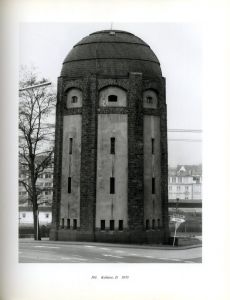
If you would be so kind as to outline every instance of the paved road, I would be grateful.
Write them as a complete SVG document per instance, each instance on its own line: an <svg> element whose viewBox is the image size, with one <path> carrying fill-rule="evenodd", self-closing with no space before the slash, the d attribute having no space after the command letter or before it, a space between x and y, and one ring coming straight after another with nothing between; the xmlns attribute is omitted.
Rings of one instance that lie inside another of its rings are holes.
<svg viewBox="0 0 230 300"><path fill-rule="evenodd" d="M157 247L129 245L108 244L96 243L69 242L43 241L37 241L20 239L19 244L19 262L22 263L202 263L202 248L200 247L185 249L171 249L173 248L164 249Z"/></svg>

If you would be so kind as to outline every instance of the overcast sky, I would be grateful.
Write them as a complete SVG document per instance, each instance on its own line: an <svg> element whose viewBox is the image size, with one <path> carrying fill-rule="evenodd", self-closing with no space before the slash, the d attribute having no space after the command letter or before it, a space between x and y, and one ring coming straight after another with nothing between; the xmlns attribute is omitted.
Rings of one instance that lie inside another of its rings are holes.
<svg viewBox="0 0 230 300"><path fill-rule="evenodd" d="M163 75L166 79L166 89L168 112L168 129L202 129L202 81L202 36L200 28L191 23L113 23L113 28L128 31L143 39L151 48L157 56L160 61ZM40 75L49 79L55 84L57 83L57 78L60 74L63 60L74 45L84 37L95 31L110 29L111 23L22 23L20 27L20 64L29 66L33 65L38 68ZM184 164L197 164L202 162L201 151L201 133L168 133L169 140L168 144L169 154L169 165ZM191 141L174 141L171 139L188 139Z"/></svg>

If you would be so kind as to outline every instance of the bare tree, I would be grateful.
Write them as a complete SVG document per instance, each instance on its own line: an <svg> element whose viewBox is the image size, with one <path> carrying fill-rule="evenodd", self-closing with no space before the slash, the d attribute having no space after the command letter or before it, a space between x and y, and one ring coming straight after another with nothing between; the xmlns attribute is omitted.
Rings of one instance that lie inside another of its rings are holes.
<svg viewBox="0 0 230 300"><path fill-rule="evenodd" d="M28 195L29 202L32 204L34 225L34 239L41 239L40 234L38 216L38 209L41 192L45 190L38 186L37 180L44 171L52 170L53 156L54 124L54 115L55 95L51 87L47 85L47 81L45 78L39 79L34 70L30 70L30 71L23 69L20 74L19 99L19 168L23 170L24 178L20 178L19 181L24 187Z"/></svg>

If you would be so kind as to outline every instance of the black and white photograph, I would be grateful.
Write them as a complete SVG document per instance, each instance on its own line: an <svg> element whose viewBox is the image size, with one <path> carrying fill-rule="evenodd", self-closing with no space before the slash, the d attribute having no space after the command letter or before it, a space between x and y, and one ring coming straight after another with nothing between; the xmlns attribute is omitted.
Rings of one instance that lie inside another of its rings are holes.
<svg viewBox="0 0 230 300"><path fill-rule="evenodd" d="M90 0L28 1L3 0L0 5L1 72L0 151L1 196L0 227L1 240L0 255L0 298L4 300L74 300L78 299L161 300L224 300L229 298L229 200L229 87L229 35L228 6L224 0L216 1L175 0L171 1Z"/></svg>
<svg viewBox="0 0 230 300"><path fill-rule="evenodd" d="M151 23L133 24L107 23L83 24L79 23L63 24L26 23L20 25L20 61L19 114L19 262L62 263L202 263L202 175L201 80L202 53L200 28L192 24L155 24ZM187 93L192 80L194 89Z"/></svg>

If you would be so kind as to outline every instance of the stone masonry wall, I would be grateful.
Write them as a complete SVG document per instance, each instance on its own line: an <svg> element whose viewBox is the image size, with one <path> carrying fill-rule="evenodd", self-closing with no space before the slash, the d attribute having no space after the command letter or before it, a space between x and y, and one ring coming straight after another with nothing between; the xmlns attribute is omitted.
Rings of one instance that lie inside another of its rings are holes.
<svg viewBox="0 0 230 300"><path fill-rule="evenodd" d="M128 120L128 226L130 231L136 230L143 231L144 209L144 197L143 174L143 163L144 159L143 142L143 116L142 93L142 74L138 73L130 73L130 78L128 96L128 107L129 111Z"/></svg>
<svg viewBox="0 0 230 300"><path fill-rule="evenodd" d="M82 119L82 133L81 166L80 189L80 215L81 231L88 235L89 233L93 239L93 237L95 226L95 218L96 184L96 153L97 149L96 147L97 143L96 139L97 119L96 109L97 105L97 91L96 76L87 77L84 81L83 92Z"/></svg>

